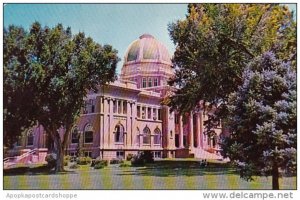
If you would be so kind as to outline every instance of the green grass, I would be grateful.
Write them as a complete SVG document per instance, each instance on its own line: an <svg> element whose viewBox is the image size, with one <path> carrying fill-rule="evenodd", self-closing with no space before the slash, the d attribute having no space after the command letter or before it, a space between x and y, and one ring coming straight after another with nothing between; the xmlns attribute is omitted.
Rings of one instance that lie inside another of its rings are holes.
<svg viewBox="0 0 300 200"><path fill-rule="evenodd" d="M119 167L119 165L110 165L102 169L93 169L88 165L81 165L80 168L72 170L67 169L67 171L59 174L50 174L45 172L43 166L39 166L35 168L31 168L24 170L24 166L20 166L13 170L9 171L4 171L4 189L271 189L272 180L271 177L255 177L255 181L248 182L240 178L238 173L227 164L220 162L210 162L209 167L199 167L199 161L192 159L186 160L182 159L178 160L169 159L169 160L156 161L154 164L148 164L144 167ZM280 179L280 189L296 189L296 177L284 177Z"/></svg>

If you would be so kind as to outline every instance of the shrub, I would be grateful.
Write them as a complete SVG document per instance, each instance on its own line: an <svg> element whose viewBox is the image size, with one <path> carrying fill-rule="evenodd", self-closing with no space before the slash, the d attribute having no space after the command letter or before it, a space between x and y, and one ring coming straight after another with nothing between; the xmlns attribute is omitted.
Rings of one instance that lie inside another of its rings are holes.
<svg viewBox="0 0 300 200"><path fill-rule="evenodd" d="M132 159L134 155L132 154L128 154L126 157L127 162L128 161L132 161L130 160Z"/></svg>
<svg viewBox="0 0 300 200"><path fill-rule="evenodd" d="M50 169L54 168L56 165L56 161L57 157L56 154L52 153L51 154L47 154L45 158L45 159L47 163L47 165L49 168Z"/></svg>
<svg viewBox="0 0 300 200"><path fill-rule="evenodd" d="M127 163L122 163L118 166L121 167L131 167L131 165Z"/></svg>
<svg viewBox="0 0 300 200"><path fill-rule="evenodd" d="M101 160L101 158L96 158L98 159L93 160L91 167L94 167L94 169L99 169L103 168L108 165L108 161L106 160Z"/></svg>
<svg viewBox="0 0 300 200"><path fill-rule="evenodd" d="M98 163L94 165L94 169L101 169L105 167L106 165L103 163Z"/></svg>
<svg viewBox="0 0 300 200"><path fill-rule="evenodd" d="M71 163L69 167L71 169L75 169L79 168L79 165L76 163Z"/></svg>
<svg viewBox="0 0 300 200"><path fill-rule="evenodd" d="M121 159L112 159L111 161L110 159L110 164L120 164L125 162Z"/></svg>
<svg viewBox="0 0 300 200"><path fill-rule="evenodd" d="M72 160L71 159L71 156L70 155L66 155L65 157L64 155L64 159L68 161Z"/></svg>
<svg viewBox="0 0 300 200"><path fill-rule="evenodd" d="M92 159L89 157L78 157L77 160L77 164L82 165L86 165L90 163L91 163Z"/></svg>
<svg viewBox="0 0 300 200"><path fill-rule="evenodd" d="M133 166L142 166L146 164L147 163L153 163L154 161L153 155L151 151L143 151L139 152L136 156L135 154L131 160L132 167Z"/></svg>

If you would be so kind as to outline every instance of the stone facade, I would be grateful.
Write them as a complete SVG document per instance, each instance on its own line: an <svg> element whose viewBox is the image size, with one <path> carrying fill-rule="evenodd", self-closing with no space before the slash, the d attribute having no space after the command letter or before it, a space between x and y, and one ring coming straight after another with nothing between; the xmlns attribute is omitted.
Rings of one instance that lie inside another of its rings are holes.
<svg viewBox="0 0 300 200"><path fill-rule="evenodd" d="M144 150L151 150L155 158L190 157L207 158L211 156L213 157L218 150L218 136L222 133L221 126L216 130L217 136L213 138L209 138L204 134L205 128L203 124L208 115L201 110L193 111L184 115L179 115L175 112L170 112L170 108L161 104L162 100L175 89L167 85L167 81L173 74L172 64L167 50L164 45L148 34L144 34L137 40L130 44L126 53L123 66L119 80L104 86L98 86L98 93L90 92L85 99L85 105L82 109L81 114L69 137L69 143L65 154L74 155L80 149L84 155L95 158L100 157L104 159L121 158L125 158L129 154L135 154L139 151ZM17 143L14 149L10 150L10 154L18 154L21 150L45 148L52 149L53 147L42 126L37 125L26 132L24 136ZM59 131L63 134L63 130Z"/></svg>

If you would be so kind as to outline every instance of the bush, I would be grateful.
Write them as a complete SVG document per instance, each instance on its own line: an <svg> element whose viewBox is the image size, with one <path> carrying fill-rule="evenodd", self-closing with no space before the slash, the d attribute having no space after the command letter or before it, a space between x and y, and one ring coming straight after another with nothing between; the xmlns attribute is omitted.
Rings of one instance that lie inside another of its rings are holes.
<svg viewBox="0 0 300 200"><path fill-rule="evenodd" d="M77 164L82 165L86 165L90 163L91 163L92 159L89 157L78 157L77 160Z"/></svg>
<svg viewBox="0 0 300 200"><path fill-rule="evenodd" d="M71 158L71 156L67 155L68 156L64 156L64 166L67 166Z"/></svg>
<svg viewBox="0 0 300 200"><path fill-rule="evenodd" d="M132 159L134 155L132 154L128 154L126 157L127 162L128 161L132 161L130 160Z"/></svg>
<svg viewBox="0 0 300 200"><path fill-rule="evenodd" d="M76 163L71 163L69 167L71 169L75 169L79 168L79 165Z"/></svg>
<svg viewBox="0 0 300 200"><path fill-rule="evenodd" d="M54 168L56 165L56 161L57 157L56 154L52 153L51 154L47 154L45 158L45 159L47 163L47 165L49 168L50 169Z"/></svg>
<svg viewBox="0 0 300 200"><path fill-rule="evenodd" d="M146 164L147 163L153 163L154 161L153 155L151 151L140 151L142 152L138 152L138 154L133 156L133 159L132 157L131 162L132 166L142 166Z"/></svg>
<svg viewBox="0 0 300 200"><path fill-rule="evenodd" d="M94 169L101 169L105 167L106 165L103 163L98 163L94 165Z"/></svg>
<svg viewBox="0 0 300 200"><path fill-rule="evenodd" d="M121 163L119 167L131 167L131 165L127 163Z"/></svg>
<svg viewBox="0 0 300 200"><path fill-rule="evenodd" d="M112 159L111 161L110 159L110 164L120 164L125 162L121 159Z"/></svg>
<svg viewBox="0 0 300 200"><path fill-rule="evenodd" d="M108 166L108 161L106 160L101 160L101 158L98 158L94 160L93 159L91 167L94 167L94 169L100 169L106 167L104 166Z"/></svg>

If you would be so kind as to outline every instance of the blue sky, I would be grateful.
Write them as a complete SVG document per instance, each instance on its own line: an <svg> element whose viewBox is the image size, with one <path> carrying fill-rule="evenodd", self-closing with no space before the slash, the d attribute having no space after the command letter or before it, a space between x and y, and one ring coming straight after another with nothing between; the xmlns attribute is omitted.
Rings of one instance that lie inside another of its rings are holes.
<svg viewBox="0 0 300 200"><path fill-rule="evenodd" d="M174 46L169 36L167 29L168 23L184 18L187 11L187 4L7 4L4 8L4 26L6 27L11 24L23 26L25 29L29 29L30 25L35 21L39 21L42 25L46 25L52 27L61 22L65 27L70 26L74 34L82 30L87 35L91 37L97 42L101 44L110 44L119 51L118 55L122 60L119 62L117 72L120 72L123 62L123 58L128 45L134 40L144 33L149 33L165 44L171 55L174 51Z"/></svg>
<svg viewBox="0 0 300 200"><path fill-rule="evenodd" d="M174 46L169 36L167 29L168 24L179 19L183 19L187 12L187 4L6 4L4 7L4 26L6 27L11 24L23 26L27 30L33 22L38 21L44 26L52 27L61 22L65 27L70 26L72 30L73 34L82 31L88 36L92 37L95 41L101 44L110 44L119 51L118 55L122 60L119 62L117 72L119 73L123 63L123 58L128 45L134 40L144 33L149 33L165 44L172 56L174 50ZM296 4L289 4L290 9L296 10Z"/></svg>

